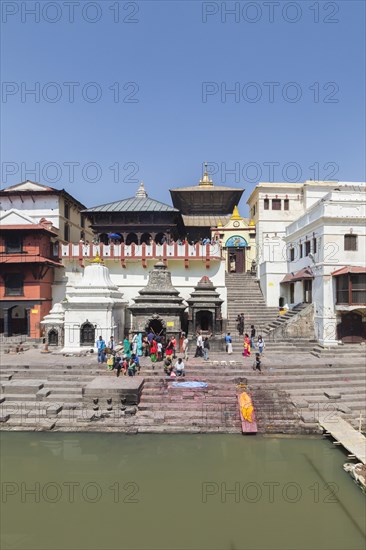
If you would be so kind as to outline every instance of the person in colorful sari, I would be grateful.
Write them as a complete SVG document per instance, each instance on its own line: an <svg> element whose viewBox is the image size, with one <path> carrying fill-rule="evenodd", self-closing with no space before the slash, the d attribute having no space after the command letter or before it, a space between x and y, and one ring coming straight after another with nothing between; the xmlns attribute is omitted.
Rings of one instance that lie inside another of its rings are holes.
<svg viewBox="0 0 366 550"><path fill-rule="evenodd" d="M129 340L127 336L128 335L126 335L123 342L124 354L127 358L130 358L131 354L131 348Z"/></svg>
<svg viewBox="0 0 366 550"><path fill-rule="evenodd" d="M172 338L171 338L168 343L166 347L165 352L167 358L172 359L173 357L174 347L173 343Z"/></svg>
<svg viewBox="0 0 366 550"><path fill-rule="evenodd" d="M244 340L244 357L249 356L251 355L250 340L249 336L246 332Z"/></svg>
<svg viewBox="0 0 366 550"><path fill-rule="evenodd" d="M143 355L143 348L142 341L143 343L142 337L142 333L140 332L137 337L137 356L140 357Z"/></svg>
<svg viewBox="0 0 366 550"><path fill-rule="evenodd" d="M156 339L153 339L150 346L150 357L152 364L154 370L154 365L157 360L157 344L155 340Z"/></svg>

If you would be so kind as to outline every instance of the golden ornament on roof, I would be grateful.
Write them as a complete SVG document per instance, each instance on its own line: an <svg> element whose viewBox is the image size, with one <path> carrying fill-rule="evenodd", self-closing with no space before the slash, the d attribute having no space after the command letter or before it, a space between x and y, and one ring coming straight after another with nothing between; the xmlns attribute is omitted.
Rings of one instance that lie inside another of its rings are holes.
<svg viewBox="0 0 366 550"><path fill-rule="evenodd" d="M231 217L230 219L233 220L241 220L244 219L240 216L239 211L237 206L235 206Z"/></svg>

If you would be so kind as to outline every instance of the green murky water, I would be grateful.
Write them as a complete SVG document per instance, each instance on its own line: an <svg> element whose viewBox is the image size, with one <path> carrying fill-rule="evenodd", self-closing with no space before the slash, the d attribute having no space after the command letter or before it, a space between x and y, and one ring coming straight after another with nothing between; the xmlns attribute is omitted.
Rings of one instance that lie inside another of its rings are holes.
<svg viewBox="0 0 366 550"><path fill-rule="evenodd" d="M341 450L327 441L318 439L289 439L219 435L151 435L130 436L115 434L67 434L1 433L1 550L22 548L37 549L210 549L353 550L365 548L365 496L342 469L345 458Z"/></svg>

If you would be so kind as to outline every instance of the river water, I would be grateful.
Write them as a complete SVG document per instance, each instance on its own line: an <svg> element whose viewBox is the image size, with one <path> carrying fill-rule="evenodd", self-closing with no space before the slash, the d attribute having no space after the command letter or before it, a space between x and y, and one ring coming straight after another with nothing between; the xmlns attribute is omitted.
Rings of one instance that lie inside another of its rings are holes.
<svg viewBox="0 0 366 550"><path fill-rule="evenodd" d="M322 439L294 439L257 436L225 435L158 435L14 433L1 433L1 549L86 549L177 549L344 550L365 549L365 497L341 466L347 460L341 449Z"/></svg>

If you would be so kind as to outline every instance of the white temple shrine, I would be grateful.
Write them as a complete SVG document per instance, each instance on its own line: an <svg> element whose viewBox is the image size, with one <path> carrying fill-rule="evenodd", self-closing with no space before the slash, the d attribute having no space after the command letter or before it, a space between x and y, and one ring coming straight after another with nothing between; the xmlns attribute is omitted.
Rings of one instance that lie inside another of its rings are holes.
<svg viewBox="0 0 366 550"><path fill-rule="evenodd" d="M64 346L61 353L78 353L86 349L95 348L96 340L101 336L107 343L111 335L117 341L123 338L125 322L125 309L127 305L122 294L110 278L109 270L103 263L98 255L85 269L81 280L67 289L66 296L62 303L64 311Z"/></svg>

